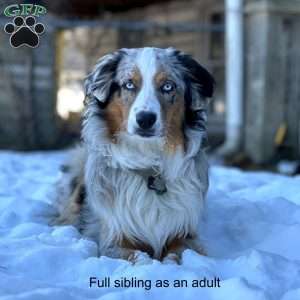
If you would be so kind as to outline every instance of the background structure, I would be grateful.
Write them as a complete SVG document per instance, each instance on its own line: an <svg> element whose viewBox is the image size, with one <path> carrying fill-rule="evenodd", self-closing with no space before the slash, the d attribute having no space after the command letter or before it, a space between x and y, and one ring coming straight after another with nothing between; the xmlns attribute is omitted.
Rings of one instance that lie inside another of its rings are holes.
<svg viewBox="0 0 300 300"><path fill-rule="evenodd" d="M68 145L79 137L80 125L80 114L83 98L82 84L84 77L99 57L118 48L151 46L164 47L173 46L191 54L212 72L217 82L217 90L210 107L209 128L210 143L213 149L225 140L226 105L225 96L225 70L226 66L225 45L225 3L216 0L160 1L107 1L90 0L82 2L77 0L45 1L28 1L44 5L48 10L47 16L38 19L46 25L46 31L41 38L40 46L34 50L24 46L14 50L9 46L9 35L0 30L0 147L5 148L29 150L58 148ZM300 0L249 0L244 2L242 13L243 19L243 82L244 88L242 103L243 110L242 139L239 151L256 163L266 163L283 158L296 159L300 152L300 34ZM8 5L17 1L1 1L1 12ZM10 19L2 14L0 20L2 28Z"/></svg>

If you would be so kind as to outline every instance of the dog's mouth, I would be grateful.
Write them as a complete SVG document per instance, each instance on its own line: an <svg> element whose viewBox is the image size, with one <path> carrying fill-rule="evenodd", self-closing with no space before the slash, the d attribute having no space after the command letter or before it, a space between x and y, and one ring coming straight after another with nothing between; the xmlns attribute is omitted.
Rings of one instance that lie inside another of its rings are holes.
<svg viewBox="0 0 300 300"><path fill-rule="evenodd" d="M155 134L155 130L150 130L136 129L135 132L135 134L139 136L144 138L148 138L158 136Z"/></svg>

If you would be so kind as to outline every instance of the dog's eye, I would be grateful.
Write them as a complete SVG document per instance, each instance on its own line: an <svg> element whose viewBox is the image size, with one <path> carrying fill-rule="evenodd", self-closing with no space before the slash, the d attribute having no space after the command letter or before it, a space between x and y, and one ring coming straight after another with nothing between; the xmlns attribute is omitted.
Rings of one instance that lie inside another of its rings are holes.
<svg viewBox="0 0 300 300"><path fill-rule="evenodd" d="M135 86L133 82L129 81L125 83L124 86L127 90L134 90L135 88Z"/></svg>
<svg viewBox="0 0 300 300"><path fill-rule="evenodd" d="M163 84L161 88L162 91L167 93L172 91L174 88L175 87L173 83L171 82L167 82Z"/></svg>

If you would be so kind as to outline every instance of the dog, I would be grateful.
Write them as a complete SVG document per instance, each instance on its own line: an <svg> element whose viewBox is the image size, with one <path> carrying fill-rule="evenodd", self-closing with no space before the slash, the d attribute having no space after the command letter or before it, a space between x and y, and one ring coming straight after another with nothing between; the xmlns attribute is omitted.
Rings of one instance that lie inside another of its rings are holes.
<svg viewBox="0 0 300 300"><path fill-rule="evenodd" d="M99 254L135 262L142 251L154 259L180 262L182 252L186 249L191 249L201 254L205 253L198 236L198 224L204 208L205 197L208 187L208 165L204 150L205 143L208 99L212 97L215 83L211 74L190 56L173 48L164 49L148 47L133 49L121 49L100 59L85 81L85 110L83 115L82 144L70 155L71 159L63 168L63 176L59 183L59 216L55 224L74 224L87 236L97 241L99 246Z"/></svg>

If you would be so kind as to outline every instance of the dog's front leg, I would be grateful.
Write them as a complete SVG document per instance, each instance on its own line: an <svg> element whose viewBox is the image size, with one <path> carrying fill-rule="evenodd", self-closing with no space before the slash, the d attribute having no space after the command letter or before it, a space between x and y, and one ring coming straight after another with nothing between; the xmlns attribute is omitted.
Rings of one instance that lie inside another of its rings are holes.
<svg viewBox="0 0 300 300"><path fill-rule="evenodd" d="M106 249L102 249L101 254L102 255L108 256L114 258L118 258L126 260L132 263L133 264L143 264L147 263L151 260L150 259L149 255L145 252L136 249L130 248L126 248L116 245L115 245Z"/></svg>
<svg viewBox="0 0 300 300"><path fill-rule="evenodd" d="M182 254L184 250L189 249L193 250L201 255L206 255L206 254L197 237L188 237L186 238L181 238L183 239L177 238L175 239L171 242L169 244L166 248L166 250L164 253L163 262L168 263L175 263L179 264L181 261Z"/></svg>

